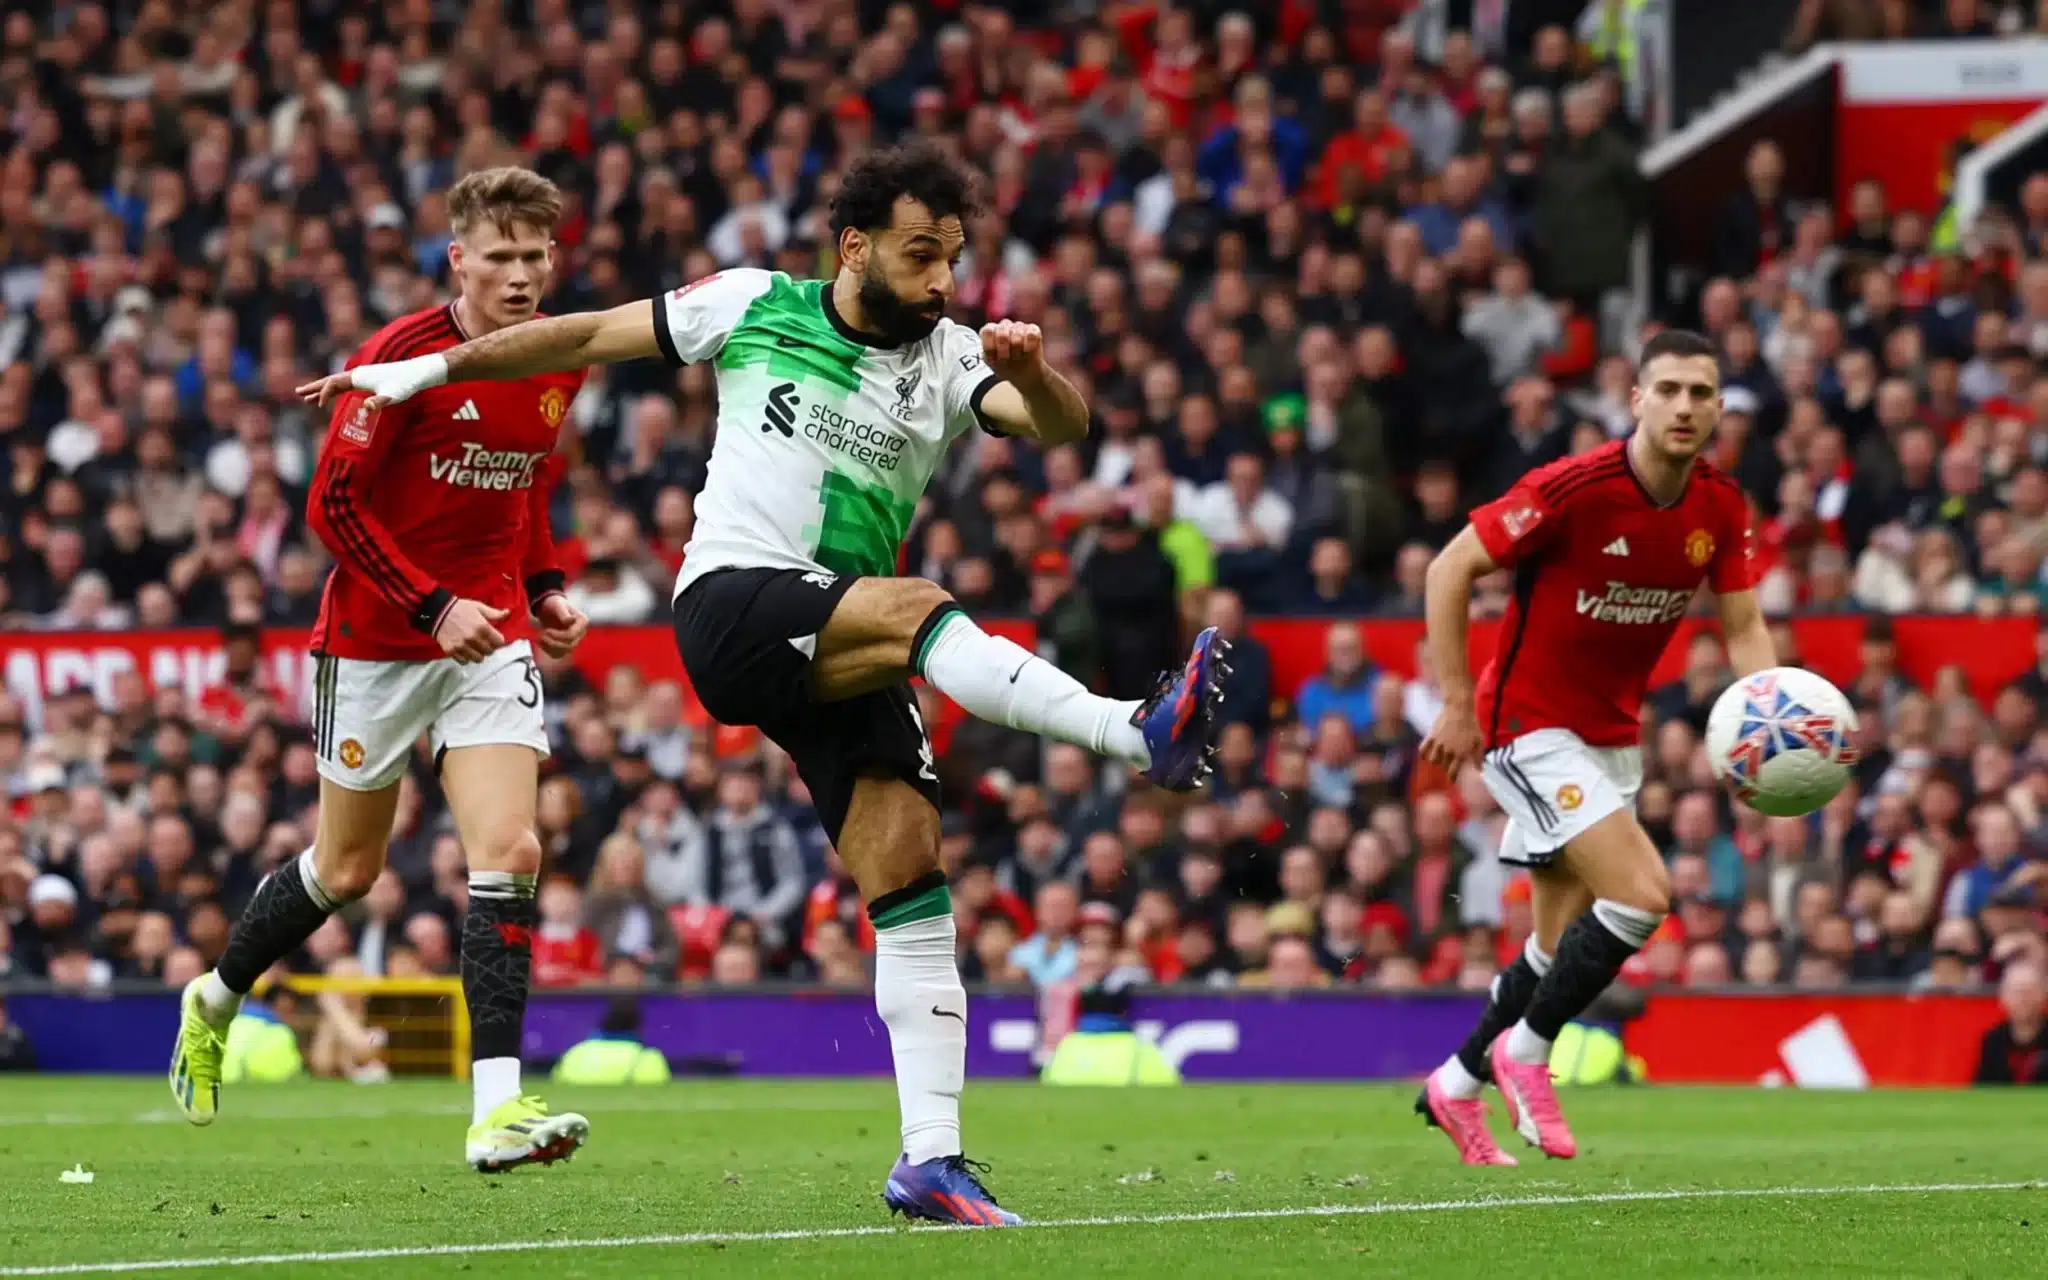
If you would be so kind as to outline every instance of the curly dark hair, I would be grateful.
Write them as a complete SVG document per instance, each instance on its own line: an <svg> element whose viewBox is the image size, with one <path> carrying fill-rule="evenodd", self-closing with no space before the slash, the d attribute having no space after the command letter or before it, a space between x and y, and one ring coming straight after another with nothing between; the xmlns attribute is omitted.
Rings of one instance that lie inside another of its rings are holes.
<svg viewBox="0 0 2048 1280"><path fill-rule="evenodd" d="M935 218L958 217L964 220L978 210L973 175L939 148L919 141L872 152L858 160L845 173L831 207L831 232L835 239L849 226L870 233L890 227L897 199L907 196L924 205Z"/></svg>

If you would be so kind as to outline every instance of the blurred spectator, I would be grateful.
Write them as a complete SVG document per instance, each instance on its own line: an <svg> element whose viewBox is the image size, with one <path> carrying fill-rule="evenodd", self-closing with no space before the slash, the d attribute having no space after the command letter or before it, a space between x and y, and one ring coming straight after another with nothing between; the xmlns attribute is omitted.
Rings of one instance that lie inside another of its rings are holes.
<svg viewBox="0 0 2048 1280"><path fill-rule="evenodd" d="M601 847L584 912L585 921L597 941L606 967L621 958L629 959L646 972L660 974L676 973L681 949L667 916L650 894L645 880L645 863L640 846L633 837L622 832L609 836Z"/></svg>
<svg viewBox="0 0 2048 1280"><path fill-rule="evenodd" d="M1365 655L1362 637L1357 626L1340 622L1331 626L1325 635L1326 665L1322 673L1304 682L1297 697L1297 713L1302 723L1319 729L1327 716L1338 715L1357 735L1369 732L1375 724L1376 708L1374 695L1379 675Z"/></svg>
<svg viewBox="0 0 2048 1280"><path fill-rule="evenodd" d="M1042 987L1072 978L1079 960L1075 932L1081 916L1079 894L1072 884L1064 880L1054 880L1041 885L1033 899L1034 931L1010 952L1008 962L1037 986Z"/></svg>
<svg viewBox="0 0 2048 1280"><path fill-rule="evenodd" d="M1233 590L1221 589L1210 593L1205 624L1216 628L1223 639L1231 644L1230 674L1225 678L1217 714L1218 722L1225 725L1243 724L1259 735L1271 724L1272 675L1270 657L1263 643L1247 631L1242 600Z"/></svg>
<svg viewBox="0 0 2048 1280"><path fill-rule="evenodd" d="M1103 664L1104 692L1117 698L1136 699L1151 693L1158 672L1172 665L1178 657L1178 597L1174 567L1162 552L1157 531L1139 529L1127 508L1115 506L1101 518L1096 547L1081 571L1081 587L1104 630Z"/></svg>
<svg viewBox="0 0 2048 1280"><path fill-rule="evenodd" d="M2005 1021L1984 1033L1974 1080L1979 1085L2012 1084L2048 1084L2048 1010L2048 981L2036 965L2024 964L2010 967L2002 977L1999 988L2000 1003L2007 1016Z"/></svg>
<svg viewBox="0 0 2048 1280"><path fill-rule="evenodd" d="M750 767L727 768L717 783L717 805L705 820L705 846L694 883L686 884L683 900L695 906L715 906L753 922L772 949L791 941L808 885L795 830L765 802L760 772Z"/></svg>
<svg viewBox="0 0 2048 1280"><path fill-rule="evenodd" d="M532 981L536 987L573 986L594 981L602 971L602 945L596 933L583 923L583 895L572 881L554 876L543 883L538 900L538 920L532 943ZM407 940L413 941L415 927L437 917L417 916L407 924Z"/></svg>

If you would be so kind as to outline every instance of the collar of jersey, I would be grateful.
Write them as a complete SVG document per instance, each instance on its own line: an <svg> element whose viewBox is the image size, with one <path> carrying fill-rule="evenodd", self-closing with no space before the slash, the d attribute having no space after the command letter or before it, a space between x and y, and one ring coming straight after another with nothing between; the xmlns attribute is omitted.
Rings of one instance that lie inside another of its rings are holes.
<svg viewBox="0 0 2048 1280"><path fill-rule="evenodd" d="M1688 470L1685 483L1677 497L1669 502L1660 502L1647 486L1635 466L1630 447L1634 432L1621 440L1621 450L1626 472L1641 496L1653 508L1662 511L1675 509L1682 504L1689 491L1692 480L1692 470Z"/></svg>
<svg viewBox="0 0 2048 1280"><path fill-rule="evenodd" d="M820 292L821 307L829 323L840 336L853 343L880 350L895 350L900 344L885 343L875 336L854 328L839 312L833 297L834 280L826 280Z"/></svg>

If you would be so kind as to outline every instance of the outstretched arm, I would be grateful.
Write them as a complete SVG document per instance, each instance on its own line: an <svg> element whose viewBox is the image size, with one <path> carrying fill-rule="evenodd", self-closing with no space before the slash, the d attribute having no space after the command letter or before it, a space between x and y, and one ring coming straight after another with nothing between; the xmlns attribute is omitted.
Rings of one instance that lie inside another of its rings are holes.
<svg viewBox="0 0 2048 1280"><path fill-rule="evenodd" d="M550 317L508 327L440 353L447 363L447 381L508 380L660 355L653 302L642 299L605 311Z"/></svg>
<svg viewBox="0 0 2048 1280"><path fill-rule="evenodd" d="M370 392L370 412L407 399L425 389L451 381L508 380L660 355L655 302L641 300L606 311L558 316L512 325L441 352L385 364L366 364L297 388L306 401L324 405L353 389Z"/></svg>

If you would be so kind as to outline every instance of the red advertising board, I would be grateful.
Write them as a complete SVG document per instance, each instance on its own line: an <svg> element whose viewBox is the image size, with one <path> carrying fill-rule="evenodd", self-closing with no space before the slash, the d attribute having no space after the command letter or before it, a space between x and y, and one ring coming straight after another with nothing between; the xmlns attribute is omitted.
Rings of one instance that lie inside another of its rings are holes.
<svg viewBox="0 0 2048 1280"><path fill-rule="evenodd" d="M1653 994L1644 1015L1624 1027L1628 1052L1642 1059L1652 1083L1788 1085L1813 1088L1845 1088L1964 1085L1973 1079L1982 1034L2004 1018L1997 1000L1990 995L1728 994Z"/></svg>
<svg viewBox="0 0 2048 1280"><path fill-rule="evenodd" d="M1984 143L2048 98L2048 44L2036 42L1965 41L1853 47L1842 61L1835 138L1838 211L1846 211L1852 184L1870 177L1883 182L1893 208L1918 210L1931 216L1944 204L1959 144L1966 149Z"/></svg>
<svg viewBox="0 0 2048 1280"><path fill-rule="evenodd" d="M26 704L32 723L39 723L43 698L85 684L107 699L118 674L140 670L152 687L175 684L194 696L220 680L223 658L217 633L199 630L150 632L0 632L0 684ZM2033 664L2035 627L2030 620L1908 615L1894 620L1901 665L1908 676L1925 686L1944 665L1961 665L1979 697L1987 697ZM684 680L671 632L660 626L594 627L576 655L576 664L596 684L617 664L631 663L649 680ZM1253 635L1269 649L1276 692L1289 695L1323 667L1327 619L1267 619L1252 624ZM1851 680L1859 668L1864 619L1845 615L1799 618L1792 623L1803 663L1840 684ZM297 692L300 712L309 706L312 669L303 630L280 629L265 633L264 645L275 688ZM1424 626L1418 618L1360 622L1368 654L1381 668L1412 675ZM1654 680L1668 681L1681 675L1689 636L1711 620L1688 618L1664 656ZM1475 671L1491 654L1498 623L1475 622L1471 635ZM1033 632L1027 621L984 622L986 626L1029 646Z"/></svg>

